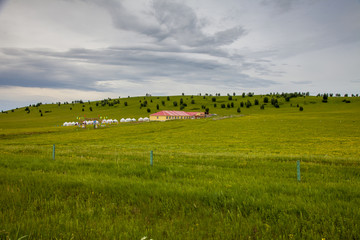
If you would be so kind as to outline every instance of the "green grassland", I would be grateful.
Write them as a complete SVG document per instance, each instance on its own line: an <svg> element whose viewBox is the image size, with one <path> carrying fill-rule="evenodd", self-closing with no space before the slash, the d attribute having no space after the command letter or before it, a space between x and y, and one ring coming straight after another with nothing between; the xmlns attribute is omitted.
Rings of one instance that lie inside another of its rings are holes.
<svg viewBox="0 0 360 240"><path fill-rule="evenodd" d="M300 96L286 101L282 96L267 96L270 103L264 104L264 96L233 96L231 101L227 96L217 96L214 103L211 96L170 96L170 101L165 97L140 97L116 99L104 101L69 104L47 104L29 107L29 114L23 107L0 115L0 239L142 239L145 235L149 239L345 239L360 239L360 97L329 97L327 104L322 102L322 97ZM183 111L204 111L203 106L216 115L210 118L194 120L177 120L165 122L125 123L98 128L61 127L64 121L77 121L77 117L135 118L148 116L148 107L152 113L162 110L179 110L180 104L175 107L173 101L180 103L180 97L187 105ZM301 160L301 181L297 182L296 161ZM252 107L240 107L240 114L236 108L250 100ZM278 99L279 108L275 108L270 102L271 98ZM56 159L52 159L52 144L56 144ZM150 166L150 150L154 151L154 165ZM221 104L230 104L234 102L234 107L221 108ZM148 106L139 108L146 100ZM259 105L255 105L255 99L259 100Z"/></svg>

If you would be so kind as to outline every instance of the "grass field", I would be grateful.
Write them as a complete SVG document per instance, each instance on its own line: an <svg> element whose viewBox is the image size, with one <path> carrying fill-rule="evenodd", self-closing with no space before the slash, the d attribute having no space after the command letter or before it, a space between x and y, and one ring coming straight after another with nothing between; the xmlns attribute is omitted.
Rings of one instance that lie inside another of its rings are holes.
<svg viewBox="0 0 360 240"><path fill-rule="evenodd" d="M322 103L322 97L296 97L288 101L278 96L279 109L268 103L260 110L265 96L244 97L235 95L231 101L227 96L217 97L215 102L208 96L171 96L169 101L164 97L121 98L119 104L101 106L101 102L74 104L53 104L30 107L30 114L22 108L0 114L0 239L140 239L144 237L151 239L360 239L360 97L330 97L327 103ZM180 109L172 105L174 101L180 102L181 97L187 104L184 111L203 111L203 106L218 115L208 119L141 123L125 123L97 129L59 126L66 121L75 121L78 116L92 117L105 116L109 118L144 117L149 115L148 108L153 112L165 109ZM301 160L301 181L297 182L296 161ZM241 103L252 102L251 108L241 107L241 113L236 112ZM154 151L154 165L150 166L150 150ZM53 144L56 144L56 159L52 159ZM235 107L221 108L221 104L232 103ZM140 104L147 100L147 106L140 109ZM254 104L255 99L259 99L259 105ZM300 105L305 110L299 111ZM344 99L351 101L345 104Z"/></svg>

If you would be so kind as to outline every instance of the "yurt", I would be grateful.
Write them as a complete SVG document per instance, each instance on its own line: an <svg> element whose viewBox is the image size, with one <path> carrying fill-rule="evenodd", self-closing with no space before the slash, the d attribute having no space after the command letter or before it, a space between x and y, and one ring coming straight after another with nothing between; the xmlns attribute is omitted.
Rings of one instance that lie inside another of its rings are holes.
<svg viewBox="0 0 360 240"><path fill-rule="evenodd" d="M116 124L119 122L117 121L119 120L115 119L114 118L113 123L117 123Z"/></svg>
<svg viewBox="0 0 360 240"><path fill-rule="evenodd" d="M126 121L123 117L120 121L122 123Z"/></svg>
<svg viewBox="0 0 360 240"><path fill-rule="evenodd" d="M136 122L136 119L134 118L131 119L133 120L131 121Z"/></svg>
<svg viewBox="0 0 360 240"><path fill-rule="evenodd" d="M124 121L127 122L131 122L133 120L130 118L128 118Z"/></svg>
<svg viewBox="0 0 360 240"><path fill-rule="evenodd" d="M146 122L150 121L149 120L148 116L147 118L146 116L143 120Z"/></svg>
<svg viewBox="0 0 360 240"><path fill-rule="evenodd" d="M141 117L137 120L140 122L144 121L142 117Z"/></svg>

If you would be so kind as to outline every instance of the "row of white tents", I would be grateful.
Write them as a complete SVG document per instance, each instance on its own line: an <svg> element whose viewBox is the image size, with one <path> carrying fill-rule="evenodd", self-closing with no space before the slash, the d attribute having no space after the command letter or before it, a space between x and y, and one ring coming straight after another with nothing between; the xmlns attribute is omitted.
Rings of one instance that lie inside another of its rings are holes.
<svg viewBox="0 0 360 240"><path fill-rule="evenodd" d="M137 120L134 118L123 118L119 121L122 123L129 122L137 122L135 121L142 122L147 122L151 120L147 117L143 118L141 117ZM116 119L105 119L100 122L103 124L116 124L120 122ZM65 122L64 121L63 126L78 126L79 124L78 122ZM95 124L95 125L99 124L99 121L83 121L81 124L91 125Z"/></svg>

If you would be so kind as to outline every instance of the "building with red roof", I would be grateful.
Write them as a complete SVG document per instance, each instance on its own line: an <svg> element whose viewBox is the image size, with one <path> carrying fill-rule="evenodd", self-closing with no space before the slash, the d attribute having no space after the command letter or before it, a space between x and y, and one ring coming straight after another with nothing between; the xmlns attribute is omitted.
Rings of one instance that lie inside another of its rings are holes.
<svg viewBox="0 0 360 240"><path fill-rule="evenodd" d="M190 119L203 118L205 117L205 113L201 112L192 112L176 111L164 110L150 115L150 121L163 121L179 119Z"/></svg>

